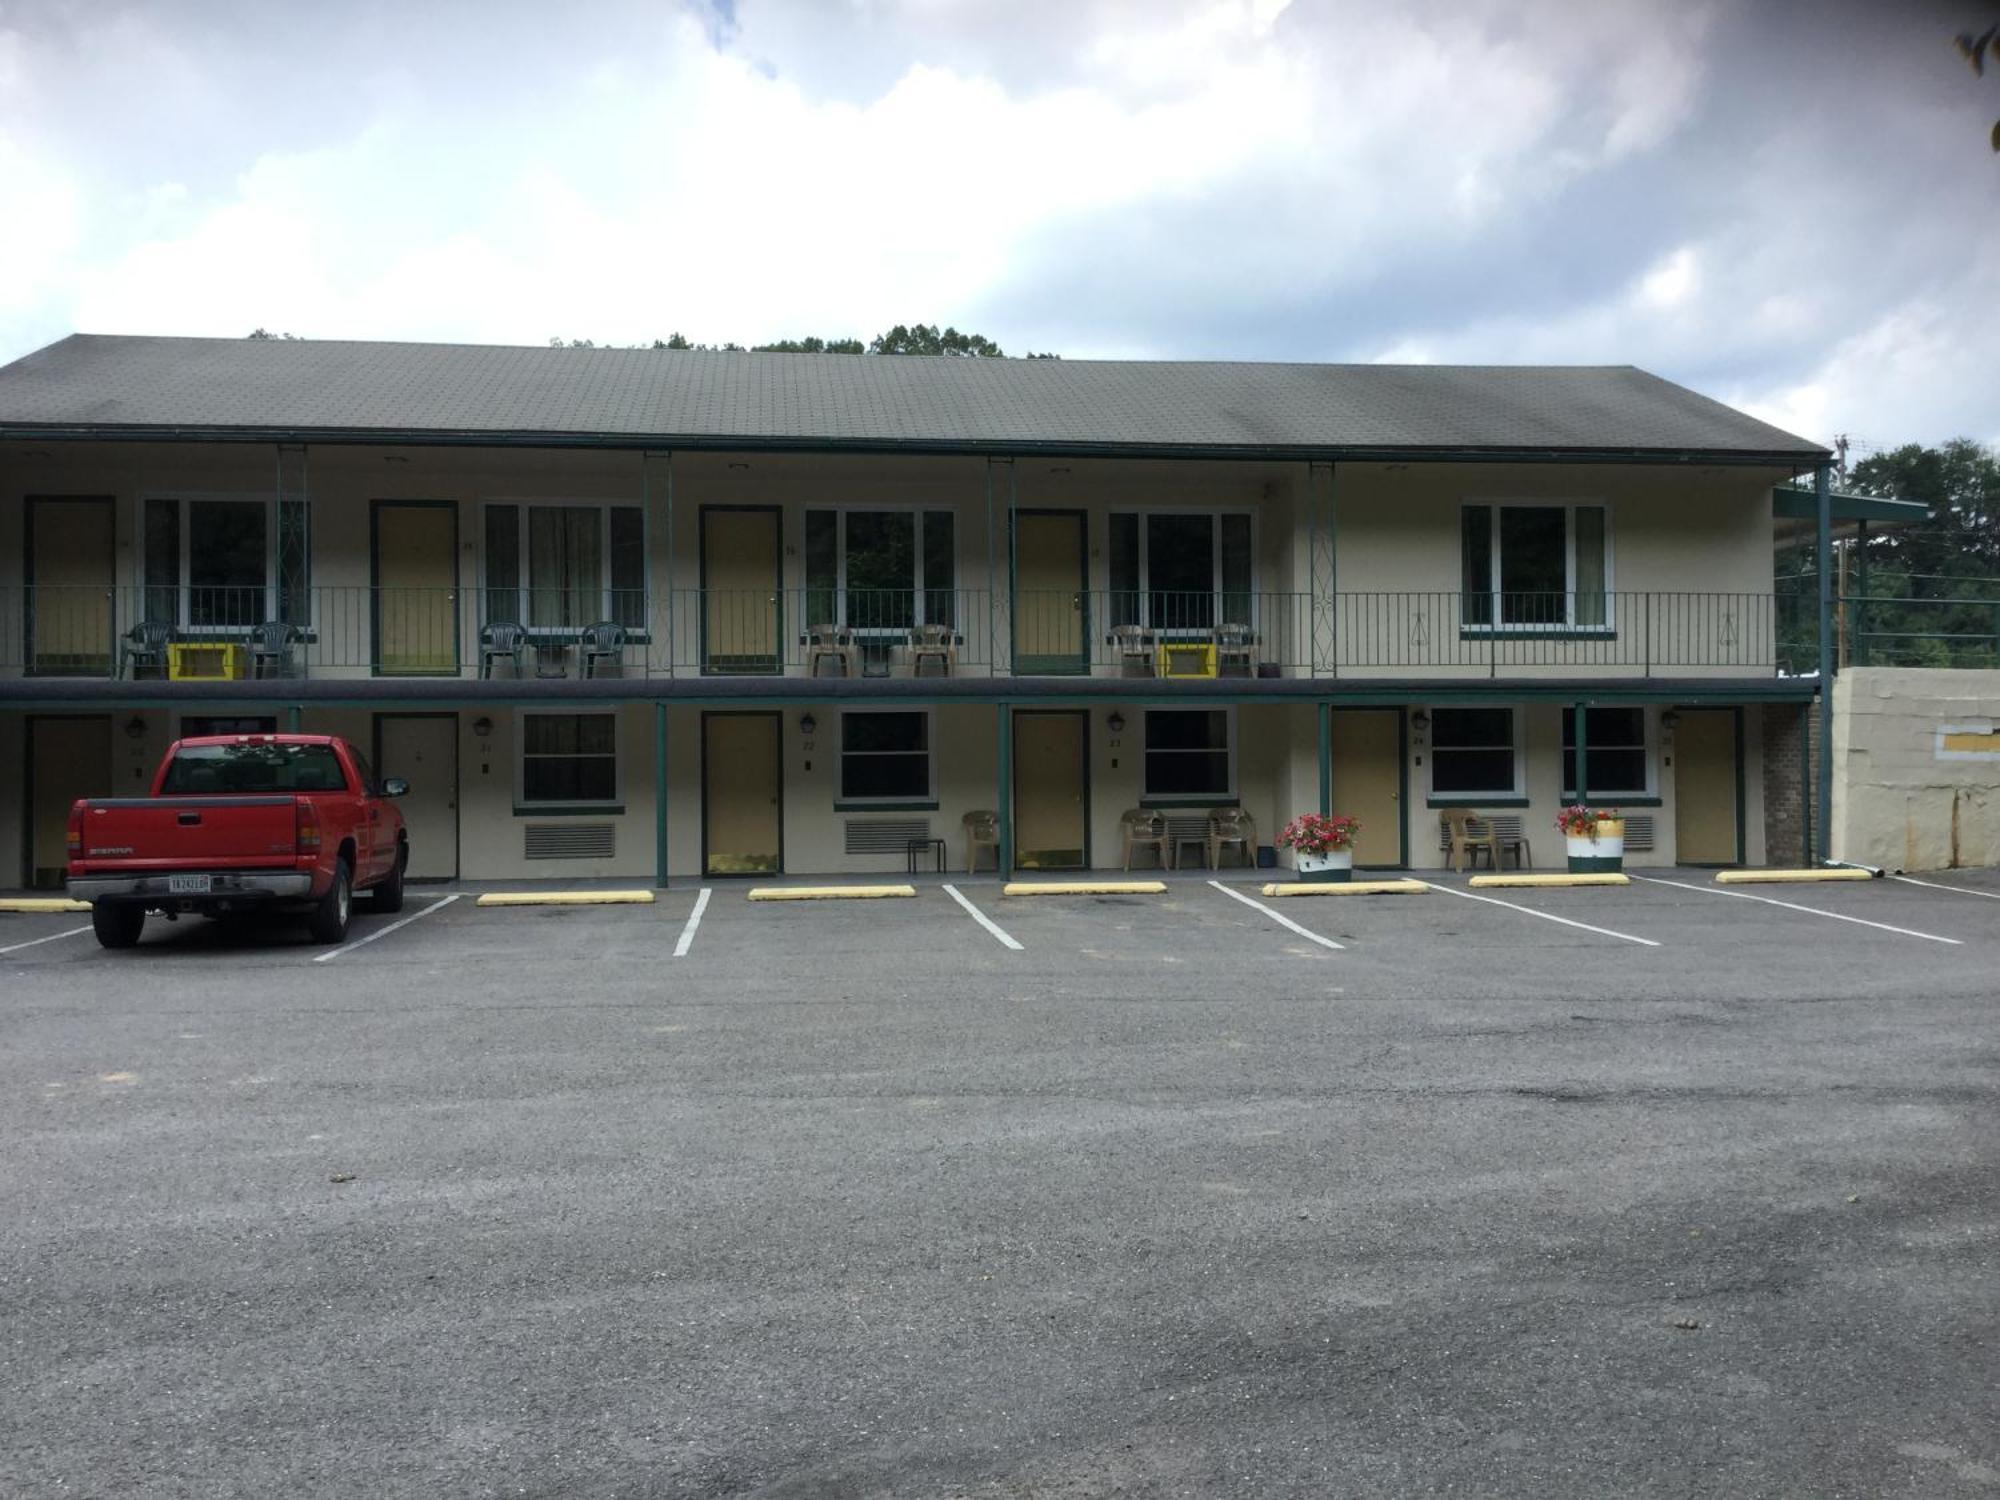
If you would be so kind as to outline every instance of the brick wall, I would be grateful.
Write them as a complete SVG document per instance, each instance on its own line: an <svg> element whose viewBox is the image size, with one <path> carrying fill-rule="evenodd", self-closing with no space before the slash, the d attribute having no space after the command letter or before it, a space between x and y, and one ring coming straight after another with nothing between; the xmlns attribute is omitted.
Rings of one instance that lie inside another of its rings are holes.
<svg viewBox="0 0 2000 1500"><path fill-rule="evenodd" d="M1811 863L1805 844L1809 807L1817 777L1820 751L1817 705L1767 704L1763 706L1764 831L1767 863L1779 866ZM1800 734L1811 734L1812 760L1809 782L1801 785Z"/></svg>

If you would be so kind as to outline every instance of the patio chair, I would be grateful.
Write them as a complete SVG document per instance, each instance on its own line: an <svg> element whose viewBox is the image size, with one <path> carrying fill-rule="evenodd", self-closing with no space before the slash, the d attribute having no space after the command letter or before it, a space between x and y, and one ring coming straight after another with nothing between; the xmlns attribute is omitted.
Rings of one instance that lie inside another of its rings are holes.
<svg viewBox="0 0 2000 1500"><path fill-rule="evenodd" d="M1156 675L1151 633L1144 627L1134 624L1114 626L1110 632L1121 677L1149 677Z"/></svg>
<svg viewBox="0 0 2000 1500"><path fill-rule="evenodd" d="M142 666L152 668L153 675L164 677L167 664L167 648L174 638L174 627L165 621L145 620L134 625L121 640L120 651L119 676L123 677L129 664L132 676L136 681Z"/></svg>
<svg viewBox="0 0 2000 1500"><path fill-rule="evenodd" d="M1155 852L1157 867L1163 870L1171 868L1168 840L1168 825L1165 816L1160 812L1133 807L1121 815L1120 824L1123 848L1123 868L1130 871L1135 850L1150 848Z"/></svg>
<svg viewBox="0 0 2000 1500"><path fill-rule="evenodd" d="M832 624L810 627L807 633L806 668L808 677L850 677L854 675L855 645L852 631Z"/></svg>
<svg viewBox="0 0 2000 1500"><path fill-rule="evenodd" d="M915 626L909 633L909 648L913 677L950 677L955 674L956 648L954 633L950 627L938 623Z"/></svg>
<svg viewBox="0 0 2000 1500"><path fill-rule="evenodd" d="M579 635L581 675L587 679L596 676L600 663L613 663L622 671L627 635L625 627L616 621L598 621L584 628Z"/></svg>
<svg viewBox="0 0 2000 1500"><path fill-rule="evenodd" d="M1522 818L1516 814L1489 817L1486 821L1492 844L1497 854L1512 853L1516 870L1532 867L1532 857Z"/></svg>
<svg viewBox="0 0 2000 1500"><path fill-rule="evenodd" d="M1255 636L1249 625L1232 623L1218 624L1213 632L1216 655L1216 672L1218 677L1255 677L1257 673Z"/></svg>
<svg viewBox="0 0 2000 1500"><path fill-rule="evenodd" d="M480 657L480 678L491 678L493 663L503 660L511 664L518 676L521 655L526 643L526 632L524 626L514 622L491 622L481 628L479 641Z"/></svg>
<svg viewBox="0 0 2000 1500"><path fill-rule="evenodd" d="M1489 867L1497 871L1500 867L1500 846L1490 822L1471 809L1449 809L1440 813L1441 842L1450 868L1455 872L1467 869L1478 870L1481 850L1485 852Z"/></svg>
<svg viewBox="0 0 2000 1500"><path fill-rule="evenodd" d="M294 675L291 648L299 636L294 626L282 621L265 621L252 628L248 642L253 678L289 677Z"/></svg>
<svg viewBox="0 0 2000 1500"><path fill-rule="evenodd" d="M1257 835L1254 820L1246 810L1239 808L1222 808L1211 814L1208 823L1208 851L1210 868L1219 870L1222 852L1233 844L1242 852L1245 867L1254 868L1257 863Z"/></svg>
<svg viewBox="0 0 2000 1500"><path fill-rule="evenodd" d="M999 834L997 813L990 810L976 810L965 813L962 819L966 848L966 870L968 874L976 872L977 851L981 847L993 848L996 873L998 869Z"/></svg>

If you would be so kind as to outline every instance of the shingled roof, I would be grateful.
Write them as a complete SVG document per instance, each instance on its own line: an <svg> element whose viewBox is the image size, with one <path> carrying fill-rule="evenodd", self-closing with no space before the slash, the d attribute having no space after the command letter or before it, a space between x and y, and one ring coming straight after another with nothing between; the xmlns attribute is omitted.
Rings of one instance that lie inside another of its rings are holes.
<svg viewBox="0 0 2000 1500"><path fill-rule="evenodd" d="M981 359L73 335L0 369L0 433L47 438L124 436L352 441L601 442L623 446L703 446L1339 456L1360 453L1478 452L1704 456L1812 463L1824 449L1685 388L1632 367L1436 366Z"/></svg>

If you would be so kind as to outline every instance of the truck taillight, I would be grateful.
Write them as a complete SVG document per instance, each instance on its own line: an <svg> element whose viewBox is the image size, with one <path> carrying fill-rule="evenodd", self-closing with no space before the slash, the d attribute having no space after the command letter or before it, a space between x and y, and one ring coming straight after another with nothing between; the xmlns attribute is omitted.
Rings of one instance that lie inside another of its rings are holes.
<svg viewBox="0 0 2000 1500"><path fill-rule="evenodd" d="M67 851L70 859L80 859L83 854L83 834L84 804L80 802L73 804L67 823Z"/></svg>
<svg viewBox="0 0 2000 1500"><path fill-rule="evenodd" d="M295 842L297 851L301 853L317 853L320 847L320 834L315 810L309 804L301 803L296 807Z"/></svg>

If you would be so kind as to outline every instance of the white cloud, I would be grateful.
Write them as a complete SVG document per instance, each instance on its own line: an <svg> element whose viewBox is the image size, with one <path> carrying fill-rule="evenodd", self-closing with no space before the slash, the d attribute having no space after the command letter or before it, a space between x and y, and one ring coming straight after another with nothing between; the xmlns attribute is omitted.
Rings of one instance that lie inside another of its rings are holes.
<svg viewBox="0 0 2000 1500"><path fill-rule="evenodd" d="M1913 67L1871 37L1759 51L1765 12L1743 0L1683 6L1470 0L1416 10L1347 0L1015 0L738 0L733 27L705 8L660 12L645 0L581 0L562 29L529 4L212 10L193 0L104 4L0 30L0 191L36 233L0 237L0 358L73 328L238 334L260 324L310 335L513 341L866 334L914 317L973 325L1009 344L1082 354L1640 363L1805 427L1872 424L1935 438L1984 416L1996 357L1951 310L2000 302L1975 192L1926 163L1961 126L1930 90L1907 86L1834 114L1807 105ZM1853 209L1809 191L1839 183Z"/></svg>

